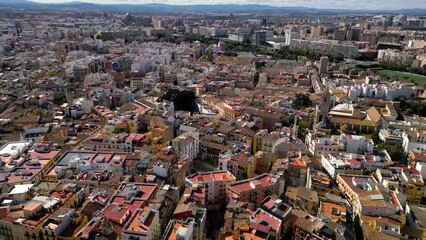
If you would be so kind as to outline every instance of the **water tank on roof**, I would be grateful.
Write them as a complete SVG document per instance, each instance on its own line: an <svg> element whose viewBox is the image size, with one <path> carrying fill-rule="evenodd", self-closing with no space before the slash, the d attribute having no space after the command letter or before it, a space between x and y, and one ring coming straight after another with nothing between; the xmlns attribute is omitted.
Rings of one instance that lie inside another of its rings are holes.
<svg viewBox="0 0 426 240"><path fill-rule="evenodd" d="M360 183L356 186L362 189L367 191L371 191L372 189L371 185L370 184L366 182L361 182L363 183Z"/></svg>
<svg viewBox="0 0 426 240"><path fill-rule="evenodd" d="M121 162L121 157L114 157L113 160L113 162L118 164L119 163Z"/></svg>
<svg viewBox="0 0 426 240"><path fill-rule="evenodd" d="M277 206L282 204L283 201L280 199L278 199L274 201L275 205L277 205Z"/></svg>

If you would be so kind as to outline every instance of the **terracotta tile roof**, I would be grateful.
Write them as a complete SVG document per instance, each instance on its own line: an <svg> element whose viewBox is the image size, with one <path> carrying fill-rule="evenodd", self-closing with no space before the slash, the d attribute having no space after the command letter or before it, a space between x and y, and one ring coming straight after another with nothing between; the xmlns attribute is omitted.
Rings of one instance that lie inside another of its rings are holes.
<svg viewBox="0 0 426 240"><path fill-rule="evenodd" d="M373 228L367 224L363 224L362 227L364 238L364 239L373 240L377 239L386 240L395 240L400 239L383 233Z"/></svg>
<svg viewBox="0 0 426 240"><path fill-rule="evenodd" d="M376 123L372 121L365 119L361 120L357 119L340 117L332 117L331 120L332 123L345 124L347 123L350 124L364 126L368 126L375 127L376 125Z"/></svg>
<svg viewBox="0 0 426 240"><path fill-rule="evenodd" d="M264 188L266 188L275 185L277 181L274 175L267 174L263 174L253 178L244 180L232 183L229 186L229 188L241 193L241 192L250 191L260 186Z"/></svg>
<svg viewBox="0 0 426 240"><path fill-rule="evenodd" d="M1 207L0 210L0 219L6 217L8 212L8 211L7 207Z"/></svg>
<svg viewBox="0 0 426 240"><path fill-rule="evenodd" d="M187 179L192 182L200 182L219 181L231 181L235 179L235 178L232 174L227 171L217 171L215 172L210 172L198 173L188 176Z"/></svg>
<svg viewBox="0 0 426 240"><path fill-rule="evenodd" d="M116 222L120 222L121 219L127 214L129 214L129 208L126 206L121 206L118 204L111 204L104 209L103 214L106 218L112 220Z"/></svg>
<svg viewBox="0 0 426 240"><path fill-rule="evenodd" d="M368 116L370 120L376 123L378 123L381 119L382 116L381 115L379 111L373 106L366 110L367 116Z"/></svg>
<svg viewBox="0 0 426 240"><path fill-rule="evenodd" d="M265 226L269 227L268 228L266 233L268 233L271 228L273 231L277 231L280 227L281 225L281 221L278 219L277 219L270 214L261 209L258 209L251 218L254 222L252 222L250 224L250 228L255 228L251 226L252 224L253 223L259 224L259 228L261 228L256 230L258 230L263 229L261 230L266 230Z"/></svg>

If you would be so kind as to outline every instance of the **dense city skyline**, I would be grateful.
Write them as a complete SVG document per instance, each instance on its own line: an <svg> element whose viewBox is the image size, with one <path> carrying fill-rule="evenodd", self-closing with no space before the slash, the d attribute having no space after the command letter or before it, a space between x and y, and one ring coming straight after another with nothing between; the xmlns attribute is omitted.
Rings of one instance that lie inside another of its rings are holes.
<svg viewBox="0 0 426 240"><path fill-rule="evenodd" d="M426 240L426 10L419 0L396 1L336 0L265 1L255 0L185 0L150 3L140 0L37 0L51 3L36 3L29 0L0 0L0 239L23 240L374 240Z"/></svg>
<svg viewBox="0 0 426 240"><path fill-rule="evenodd" d="M82 0L78 1L72 0L32 0L33 2L46 3L58 3L81 2L100 4L142 4L157 3L179 5L187 5L204 4L208 5L227 4L237 4L241 5L248 4L254 4L267 5L279 7L309 7L321 9L345 9L368 10L393 10L423 8L424 1L420 0L412 0L404 1L403 5L401 0L388 0L384 6L383 1L377 0L370 1L368 0L358 0L360 1L352 0L315 0L311 1L305 0L295 2L295 1L286 0L282 1L266 0L262 1L258 0L223 0L219 1L205 0L198 0L194 1L188 0L170 0L158 2L159 1L145 0Z"/></svg>

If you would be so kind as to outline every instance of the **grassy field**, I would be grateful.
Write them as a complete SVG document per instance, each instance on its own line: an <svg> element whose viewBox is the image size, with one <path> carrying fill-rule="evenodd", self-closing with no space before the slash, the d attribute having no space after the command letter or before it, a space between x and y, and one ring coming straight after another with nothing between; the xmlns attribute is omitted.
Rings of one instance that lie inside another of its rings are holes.
<svg viewBox="0 0 426 240"><path fill-rule="evenodd" d="M425 87L426 83L426 76L403 72L388 70L379 70L378 73L382 78L393 81L396 80L404 82L412 82L419 86L424 87Z"/></svg>

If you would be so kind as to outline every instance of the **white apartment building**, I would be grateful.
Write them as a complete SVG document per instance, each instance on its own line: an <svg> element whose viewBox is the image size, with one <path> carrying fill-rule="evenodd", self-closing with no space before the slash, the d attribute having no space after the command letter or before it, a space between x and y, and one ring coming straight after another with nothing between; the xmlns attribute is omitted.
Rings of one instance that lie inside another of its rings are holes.
<svg viewBox="0 0 426 240"><path fill-rule="evenodd" d="M348 97L352 100L357 100L357 98L362 97L382 99L391 101L397 98L403 97L407 99L411 99L417 96L418 89L416 86L412 86L402 85L398 82L394 82L390 85L380 84L369 84L365 83L353 85L354 86L349 87L348 92Z"/></svg>
<svg viewBox="0 0 426 240"><path fill-rule="evenodd" d="M389 129L380 129L379 134L379 138L386 144L396 144L401 145L403 140L402 139L401 135L402 131L400 131L388 128Z"/></svg>
<svg viewBox="0 0 426 240"><path fill-rule="evenodd" d="M131 65L131 71L133 72L137 72L144 73L144 74L151 71L153 66L153 61L149 59L145 59L141 58L139 59L135 59Z"/></svg>
<svg viewBox="0 0 426 240"><path fill-rule="evenodd" d="M226 184L230 182L235 182L236 180L235 176L228 171L215 171L211 172L195 173L186 177L185 181L185 185L188 187L199 186L203 186L205 190L205 201L207 205L212 204L218 204L226 200Z"/></svg>
<svg viewBox="0 0 426 240"><path fill-rule="evenodd" d="M402 133L403 144L402 145L405 151L407 152L411 150L418 152L425 152L426 150L426 130L420 130L410 131L408 130Z"/></svg>
<svg viewBox="0 0 426 240"><path fill-rule="evenodd" d="M273 147L277 141L281 138L280 134L278 132L274 132L268 133L268 129L264 129L257 132L254 136L254 144L253 149L255 154L257 151L272 152L273 148Z"/></svg>
<svg viewBox="0 0 426 240"><path fill-rule="evenodd" d="M373 152L374 148L374 142L370 139L365 138L364 136L356 135L349 135L345 134L337 135L333 135L329 137L324 136L319 133L315 136L312 132L309 132L306 137L306 145L311 153L315 156L319 157L328 153L333 152L340 152L360 154Z"/></svg>
<svg viewBox="0 0 426 240"><path fill-rule="evenodd" d="M291 42L292 39L298 39L300 38L300 34L297 32L285 32L285 45L289 46Z"/></svg>
<svg viewBox="0 0 426 240"><path fill-rule="evenodd" d="M354 170L368 169L371 170L382 169L389 166L392 162L390 157L385 150L378 155L369 154L365 155L361 155L352 153L331 153L322 156L321 161L322 166L330 176L334 178L338 174L345 174L347 169Z"/></svg>
<svg viewBox="0 0 426 240"><path fill-rule="evenodd" d="M180 135L174 139L172 141L172 145L176 152L180 155L188 154L189 158L189 162L195 159L198 155L200 151L199 148L199 133L197 132L185 132Z"/></svg>
<svg viewBox="0 0 426 240"><path fill-rule="evenodd" d="M415 169L419 171L423 179L426 179L426 162L416 162ZM426 191L425 194L426 196Z"/></svg>
<svg viewBox="0 0 426 240"><path fill-rule="evenodd" d="M415 56L410 54L404 53L400 51L392 49L383 49L378 51L378 55L377 58L379 62L388 62L398 64L407 65L412 65L414 58L415 60Z"/></svg>
<svg viewBox="0 0 426 240"><path fill-rule="evenodd" d="M359 46L354 44L344 44L334 40L329 40L307 39L290 39L290 47L293 49L305 50L304 51L308 50L316 52L341 55L345 57L355 57L359 55Z"/></svg>

